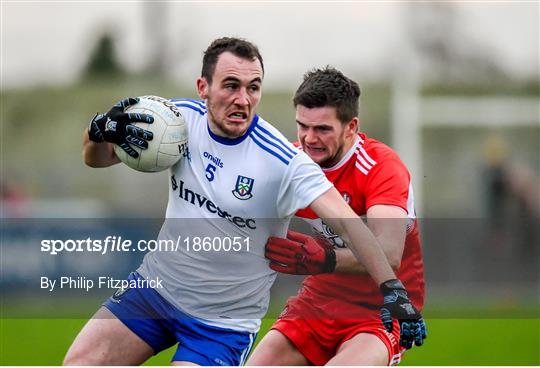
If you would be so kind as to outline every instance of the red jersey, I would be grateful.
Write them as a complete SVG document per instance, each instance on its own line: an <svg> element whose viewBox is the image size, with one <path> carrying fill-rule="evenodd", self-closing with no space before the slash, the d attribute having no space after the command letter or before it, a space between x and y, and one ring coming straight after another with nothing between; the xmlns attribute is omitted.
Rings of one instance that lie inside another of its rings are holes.
<svg viewBox="0 0 540 368"><path fill-rule="evenodd" d="M366 137L363 133L359 133L354 145L335 166L324 170L326 175L354 211L360 216L366 215L367 209L374 205L389 205L401 207L407 212L409 220L401 264L396 276L405 284L411 302L421 311L424 301L424 275L420 239L414 209L414 201L410 175L406 167L395 152L383 143ZM342 317L349 312L355 313L355 317L367 309L378 312L383 300L378 286L368 273L355 274L334 273L308 276L304 281L298 297L303 297L325 306L330 318ZM318 233L323 235L337 247L344 247L343 241L336 235L309 209L299 210L296 215L303 218L310 223Z"/></svg>

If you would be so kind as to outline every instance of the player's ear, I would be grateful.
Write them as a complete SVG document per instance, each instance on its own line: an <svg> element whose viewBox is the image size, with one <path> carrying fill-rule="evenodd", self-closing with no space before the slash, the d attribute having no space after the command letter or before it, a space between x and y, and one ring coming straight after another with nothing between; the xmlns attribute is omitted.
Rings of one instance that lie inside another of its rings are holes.
<svg viewBox="0 0 540 368"><path fill-rule="evenodd" d="M207 99L208 95L209 84L205 77L199 77L196 82L197 88L198 93L200 98L204 100Z"/></svg>
<svg viewBox="0 0 540 368"><path fill-rule="evenodd" d="M345 133L353 135L357 132L359 124L359 119L358 117L354 117L347 123L346 128L347 132Z"/></svg>

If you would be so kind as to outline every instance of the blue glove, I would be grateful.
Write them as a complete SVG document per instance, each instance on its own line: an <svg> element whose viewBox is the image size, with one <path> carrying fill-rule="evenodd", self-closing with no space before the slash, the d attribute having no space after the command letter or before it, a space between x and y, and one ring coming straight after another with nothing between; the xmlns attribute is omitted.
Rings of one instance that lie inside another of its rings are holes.
<svg viewBox="0 0 540 368"><path fill-rule="evenodd" d="M132 144L142 149L148 149L148 141L153 140L153 133L131 124L137 122L151 123L155 120L151 115L135 113L124 113L124 109L139 102L139 98L134 98L130 97L123 100L114 105L107 113L101 114L96 114L91 121L88 129L89 139L95 142L100 143L105 141L119 145L127 154L136 159L140 155L129 145Z"/></svg>
<svg viewBox="0 0 540 368"><path fill-rule="evenodd" d="M426 325L421 315L410 301L405 288L401 282L396 279L392 279L381 284L380 288L385 300L381 309L381 319L384 326L388 332L392 332L393 328L393 318L397 318L400 326L400 345L408 349L412 348L413 343L418 346L422 345L427 336Z"/></svg>

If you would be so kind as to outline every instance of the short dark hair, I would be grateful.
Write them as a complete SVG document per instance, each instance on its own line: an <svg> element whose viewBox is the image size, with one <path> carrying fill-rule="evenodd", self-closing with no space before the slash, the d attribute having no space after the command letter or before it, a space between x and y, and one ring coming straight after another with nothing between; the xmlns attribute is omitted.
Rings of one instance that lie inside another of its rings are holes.
<svg viewBox="0 0 540 368"><path fill-rule="evenodd" d="M231 37L223 37L213 41L209 46L204 53L201 75L203 77L210 83L211 83L219 55L225 52L230 52L236 56L242 58L249 60L253 60L258 59L261 65L264 74L263 60L256 45L244 39Z"/></svg>
<svg viewBox="0 0 540 368"><path fill-rule="evenodd" d="M337 118L344 124L348 122L354 117L358 116L358 103L361 92L358 84L333 67L327 66L322 69L313 69L304 74L304 78L302 83L297 90L293 99L294 106L300 105L311 108L330 106L336 109Z"/></svg>

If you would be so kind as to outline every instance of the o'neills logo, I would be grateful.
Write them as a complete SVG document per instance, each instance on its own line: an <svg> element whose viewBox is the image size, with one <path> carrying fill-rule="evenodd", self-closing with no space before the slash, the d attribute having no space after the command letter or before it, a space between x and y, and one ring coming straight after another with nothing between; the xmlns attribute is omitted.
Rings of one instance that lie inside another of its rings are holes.
<svg viewBox="0 0 540 368"><path fill-rule="evenodd" d="M181 179L179 185L174 175L171 175L171 182L172 190L174 191L178 190L178 194L179 198L211 213L216 214L220 217L228 220L238 227L243 228L256 229L256 222L254 219L248 218L247 219L229 214L227 211L223 210L203 195L202 195L191 190L184 186L184 183Z"/></svg>

